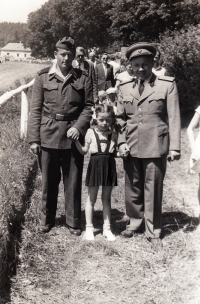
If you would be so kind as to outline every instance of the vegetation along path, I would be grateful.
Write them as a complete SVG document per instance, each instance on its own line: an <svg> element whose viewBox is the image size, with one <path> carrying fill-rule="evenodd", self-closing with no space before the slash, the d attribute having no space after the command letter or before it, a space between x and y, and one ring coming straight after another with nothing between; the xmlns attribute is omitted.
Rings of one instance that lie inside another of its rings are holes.
<svg viewBox="0 0 200 304"><path fill-rule="evenodd" d="M169 304L174 303L179 304L195 304L200 303L200 232L198 224L199 207L197 197L198 176L186 174L190 152L185 129L182 129L182 159L178 162L169 164L165 181L163 208L163 248L157 251L153 250L143 234L138 234L130 239L120 238L120 231L125 228L126 220L124 204L124 180L123 167L121 159L117 160L119 186L115 188L112 197L112 214L113 230L117 237L116 242L108 242L102 235L102 208L99 197L95 210L94 221L96 236L94 242L85 242L84 237L84 230L81 237L72 236L65 226L65 222L62 185L60 190L56 226L46 235L38 235L39 218L41 195L41 174L37 176L36 187L29 208L26 212L20 247L19 263L16 276L12 277L12 287L6 303L18 304L65 303L69 304L82 303L102 303ZM84 215L84 205L88 191L84 186L85 172L89 158L86 155L83 181L82 210L82 226L84 227L85 220Z"/></svg>

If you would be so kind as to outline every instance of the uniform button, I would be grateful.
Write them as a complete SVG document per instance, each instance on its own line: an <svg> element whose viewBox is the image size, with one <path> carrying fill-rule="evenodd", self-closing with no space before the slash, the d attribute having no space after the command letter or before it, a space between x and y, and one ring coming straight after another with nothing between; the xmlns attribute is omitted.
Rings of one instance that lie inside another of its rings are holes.
<svg viewBox="0 0 200 304"><path fill-rule="evenodd" d="M138 123L141 124L142 124L142 122Z"/></svg>
<svg viewBox="0 0 200 304"><path fill-rule="evenodd" d="M143 110L141 109L143 108L139 107L139 111Z"/></svg>
<svg viewBox="0 0 200 304"><path fill-rule="evenodd" d="M143 115L139 115L140 119L142 116Z"/></svg>

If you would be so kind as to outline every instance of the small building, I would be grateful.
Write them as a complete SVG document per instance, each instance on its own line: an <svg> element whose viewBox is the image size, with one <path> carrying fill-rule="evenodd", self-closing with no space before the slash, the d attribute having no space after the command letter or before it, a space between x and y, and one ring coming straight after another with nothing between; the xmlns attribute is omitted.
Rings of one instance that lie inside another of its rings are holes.
<svg viewBox="0 0 200 304"><path fill-rule="evenodd" d="M31 49L29 48L24 48L23 44L21 42L19 43L9 43L2 48L1 49L1 57L5 58L6 60L15 61L13 60L24 61L32 58L31 55Z"/></svg>

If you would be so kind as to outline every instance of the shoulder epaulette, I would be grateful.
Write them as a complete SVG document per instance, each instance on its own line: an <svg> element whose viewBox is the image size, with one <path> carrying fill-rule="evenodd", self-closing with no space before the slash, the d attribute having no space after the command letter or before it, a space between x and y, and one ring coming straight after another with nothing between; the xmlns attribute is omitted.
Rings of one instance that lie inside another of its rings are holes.
<svg viewBox="0 0 200 304"><path fill-rule="evenodd" d="M48 67L43 69L39 71L38 70L38 75L41 75L45 73L48 73L50 69L50 67Z"/></svg>
<svg viewBox="0 0 200 304"><path fill-rule="evenodd" d="M165 76L159 76L158 79L160 80L172 82L175 80L175 77Z"/></svg>

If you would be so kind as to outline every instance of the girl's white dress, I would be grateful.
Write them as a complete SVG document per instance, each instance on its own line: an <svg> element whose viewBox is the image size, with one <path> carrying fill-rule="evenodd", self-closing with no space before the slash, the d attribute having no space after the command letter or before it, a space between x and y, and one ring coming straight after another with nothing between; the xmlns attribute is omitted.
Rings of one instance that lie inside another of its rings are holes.
<svg viewBox="0 0 200 304"><path fill-rule="evenodd" d="M196 154L194 155L197 156L197 161L194 162L192 159L192 156L190 159L190 169L195 171L196 173L200 173L200 129L198 133L198 134L195 140L195 142L194 149L192 154ZM200 116L200 106L194 111L197 112Z"/></svg>

